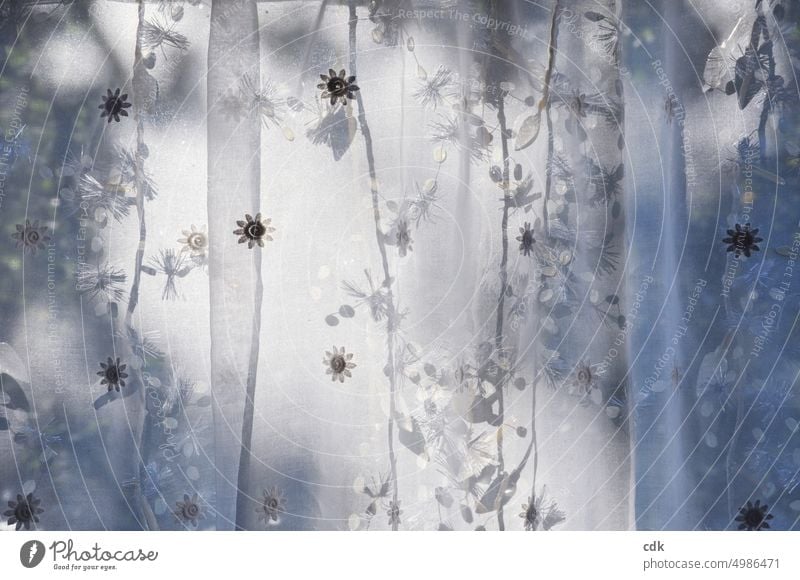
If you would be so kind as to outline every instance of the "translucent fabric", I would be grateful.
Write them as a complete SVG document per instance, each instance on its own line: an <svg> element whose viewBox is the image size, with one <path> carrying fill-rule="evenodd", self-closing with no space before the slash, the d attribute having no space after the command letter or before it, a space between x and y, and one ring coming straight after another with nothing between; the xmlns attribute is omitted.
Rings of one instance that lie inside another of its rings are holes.
<svg viewBox="0 0 800 580"><path fill-rule="evenodd" d="M0 216L3 226L0 325L0 491L7 529L440 530L798 529L800 519L800 454L797 339L798 165L797 3L786 0L740 2L497 1L99 0L0 4L0 125Z"/></svg>

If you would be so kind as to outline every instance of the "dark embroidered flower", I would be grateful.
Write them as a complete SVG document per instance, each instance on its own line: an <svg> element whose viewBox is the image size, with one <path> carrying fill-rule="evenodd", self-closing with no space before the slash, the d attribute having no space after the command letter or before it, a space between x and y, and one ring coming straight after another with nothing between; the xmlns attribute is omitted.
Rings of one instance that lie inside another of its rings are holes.
<svg viewBox="0 0 800 580"><path fill-rule="evenodd" d="M389 518L388 521L389 525L394 526L401 524L400 516L404 513L400 508L400 500L397 501L390 501L389 508L386 513Z"/></svg>
<svg viewBox="0 0 800 580"><path fill-rule="evenodd" d="M581 361L575 370L575 384L582 393L588 393L594 385L594 376L592 373L592 366L585 361Z"/></svg>
<svg viewBox="0 0 800 580"><path fill-rule="evenodd" d="M240 227L232 233L240 236L238 243L248 243L248 248L253 248L255 243L264 248L264 240L270 241L274 240L269 234L276 230L270 226L271 222L270 217L262 221L261 214L257 213L254 219L250 214L245 214L245 220L239 220L235 223Z"/></svg>
<svg viewBox="0 0 800 580"><path fill-rule="evenodd" d="M592 365L586 361L581 361L575 368L569 393L586 397L591 397L598 387Z"/></svg>
<svg viewBox="0 0 800 580"><path fill-rule="evenodd" d="M121 358L117 357L115 362L110 356L106 363L100 363L102 370L97 372L97 375L103 377L99 384L107 384L109 392L113 390L120 391L120 387L125 387L125 379L129 376L124 371L127 365L119 363Z"/></svg>
<svg viewBox="0 0 800 580"><path fill-rule="evenodd" d="M773 519L773 515L768 513L768 504L761 505L760 500L756 500L755 505L748 500L747 505L739 509L739 515L734 519L739 523L738 530L758 531L771 528L767 520Z"/></svg>
<svg viewBox="0 0 800 580"><path fill-rule="evenodd" d="M344 381L345 377L352 377L350 370L358 365L350 361L353 357L352 353L346 354L344 346L339 349L333 345L333 352L325 351L325 357L323 360L323 364L328 367L325 373L331 375L332 382L337 380L342 384Z"/></svg>
<svg viewBox="0 0 800 580"><path fill-rule="evenodd" d="M188 252L194 257L204 257L208 248L208 238L205 225L198 230L193 223L190 230L181 230L184 237L177 240L179 243L183 244L182 253Z"/></svg>
<svg viewBox="0 0 800 580"><path fill-rule="evenodd" d="M20 224L16 224L16 232L11 236L17 240L16 248L23 247L24 250L34 254L40 249L44 249L46 242L51 239L47 233L49 229L47 226L40 226L38 219L32 223L27 219L25 225Z"/></svg>
<svg viewBox="0 0 800 580"><path fill-rule="evenodd" d="M108 117L108 124L112 119L118 122L120 121L120 116L128 117L128 112L124 109L131 107L131 103L125 101L128 97L127 93L120 95L120 90L118 87L114 93L107 89L107 96L102 96L103 102L98 108L102 109L101 118Z"/></svg>
<svg viewBox="0 0 800 580"><path fill-rule="evenodd" d="M342 99L342 104L346 106L348 98L353 99L353 92L360 90L358 86L354 84L357 77L353 76L347 77L345 69L340 70L338 76L333 69L329 69L329 75L319 75L323 82L318 84L317 88L324 90L321 95L323 99L330 98L331 105L335 105L338 99Z"/></svg>
<svg viewBox="0 0 800 580"><path fill-rule="evenodd" d="M414 250L412 246L413 242L410 231L408 227L408 222L404 220L400 220L397 225L396 241L398 248L400 257L405 257L408 251Z"/></svg>
<svg viewBox="0 0 800 580"><path fill-rule="evenodd" d="M199 519L203 519L204 515L200 506L198 496L195 492L191 497L187 494L183 494L183 501L176 502L175 514L178 519L186 523L190 523L195 527L197 527Z"/></svg>
<svg viewBox="0 0 800 580"><path fill-rule="evenodd" d="M760 250L757 243L763 241L763 238L757 236L759 229L751 229L751 225L749 222L743 225L735 224L735 229L727 229L728 237L723 239L722 242L729 245L727 249L728 252L734 252L737 257L742 253L747 257L751 257L751 252Z"/></svg>
<svg viewBox="0 0 800 580"><path fill-rule="evenodd" d="M4 512L4 516L8 517L7 525L15 525L15 530L20 530L23 526L26 530L30 530L32 525L39 522L38 514L45 512L39 505L42 500L35 498L32 492L25 496L18 494L15 501L9 501L8 504L9 509Z"/></svg>
<svg viewBox="0 0 800 580"><path fill-rule="evenodd" d="M524 228L519 228L520 236L516 236L516 240L520 242L520 247L519 245L520 252L526 256L530 256L534 246L535 242L533 231L529 222L524 222Z"/></svg>
<svg viewBox="0 0 800 580"><path fill-rule="evenodd" d="M524 527L526 531L536 531L540 528L547 531L566 520L564 512L559 509L554 501L547 501L545 498L545 490L543 489L542 494L536 497L529 497L528 503L522 505L522 511L518 516L524 520Z"/></svg>
<svg viewBox="0 0 800 580"><path fill-rule="evenodd" d="M269 525L279 523L280 514L284 512L286 508L285 500L280 490L276 487L272 487L263 491L264 496L260 506L255 510L259 515L259 520L264 520L265 524Z"/></svg>

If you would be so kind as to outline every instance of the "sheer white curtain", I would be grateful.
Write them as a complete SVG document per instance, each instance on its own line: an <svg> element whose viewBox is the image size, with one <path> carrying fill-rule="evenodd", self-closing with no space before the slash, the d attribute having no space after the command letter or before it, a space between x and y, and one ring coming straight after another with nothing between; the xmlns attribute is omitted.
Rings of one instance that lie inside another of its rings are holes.
<svg viewBox="0 0 800 580"><path fill-rule="evenodd" d="M621 185L610 191L595 167L622 173L622 123L617 54L589 48L580 36L561 33L563 48L552 58L546 47L554 20L553 6L519 5L487 11L472 5L421 8L399 3L351 7L286 2L270 5L268 17L260 16L261 85L278 87L285 102L263 113L260 206L236 194L241 185L217 190L211 173L209 195L221 224L210 245L223 243L226 273L248 288L255 276L250 256L223 227L247 213L269 216L277 231L262 253L263 296L254 405L252 454L248 470L234 469L239 442L235 420L216 425L216 447L228 466L218 474L218 503L236 478L251 498L244 527L255 527L262 490L277 487L287 508L281 524L299 528L522 528L531 495L546 514L553 500L566 515L565 529L628 527L629 453L626 422L614 422L605 408L626 368L625 346L614 349L620 305L624 239ZM220 301L212 292L212 308L237 332L229 338L214 332L211 352L235 352L225 362L242 380L213 380L213 390L234 397L233 415L245 408L244 369L251 367L252 298ZM358 100L333 108L319 98L319 74L357 68ZM321 362L333 348L345 348L357 366L343 383L330 381ZM257 129L258 121L243 118L233 136L209 126L209 137L223 147ZM527 223L533 225L537 251L528 255L517 240ZM543 134L526 148L525 125L537 114ZM241 179L235 167L247 157L238 152L219 177ZM551 107L539 107L545 81L550 83ZM589 204L575 198L589 187L595 197ZM612 23L616 6L603 7Z"/></svg>

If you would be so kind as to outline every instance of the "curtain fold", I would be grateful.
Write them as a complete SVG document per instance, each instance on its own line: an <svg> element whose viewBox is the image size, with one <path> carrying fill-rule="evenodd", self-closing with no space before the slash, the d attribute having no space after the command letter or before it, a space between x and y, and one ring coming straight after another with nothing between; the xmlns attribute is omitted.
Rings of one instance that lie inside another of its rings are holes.
<svg viewBox="0 0 800 580"><path fill-rule="evenodd" d="M217 529L241 529L252 519L247 512L254 512L255 501L249 479L251 458L254 401L257 376L263 290L261 275L262 244L254 244L250 233L262 227L261 164L261 126L258 108L245 99L255 97L246 92L249 86L260 92L261 81L258 20L256 1L212 2L210 16L207 88L209 261L211 356L211 380L214 415L215 505ZM238 239L232 233L238 229L243 230ZM241 251L242 239L249 251Z"/></svg>

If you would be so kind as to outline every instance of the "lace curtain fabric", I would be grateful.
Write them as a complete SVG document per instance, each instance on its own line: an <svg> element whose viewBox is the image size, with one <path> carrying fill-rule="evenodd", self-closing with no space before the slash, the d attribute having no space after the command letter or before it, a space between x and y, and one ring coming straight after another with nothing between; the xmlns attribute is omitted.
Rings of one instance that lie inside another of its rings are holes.
<svg viewBox="0 0 800 580"><path fill-rule="evenodd" d="M374 0L370 2L76 0L1 4L0 212L7 235L2 251L0 486L8 529L437 530L797 529L800 518L800 447L796 349L798 216L791 199L797 188L797 2L449 1Z"/></svg>

